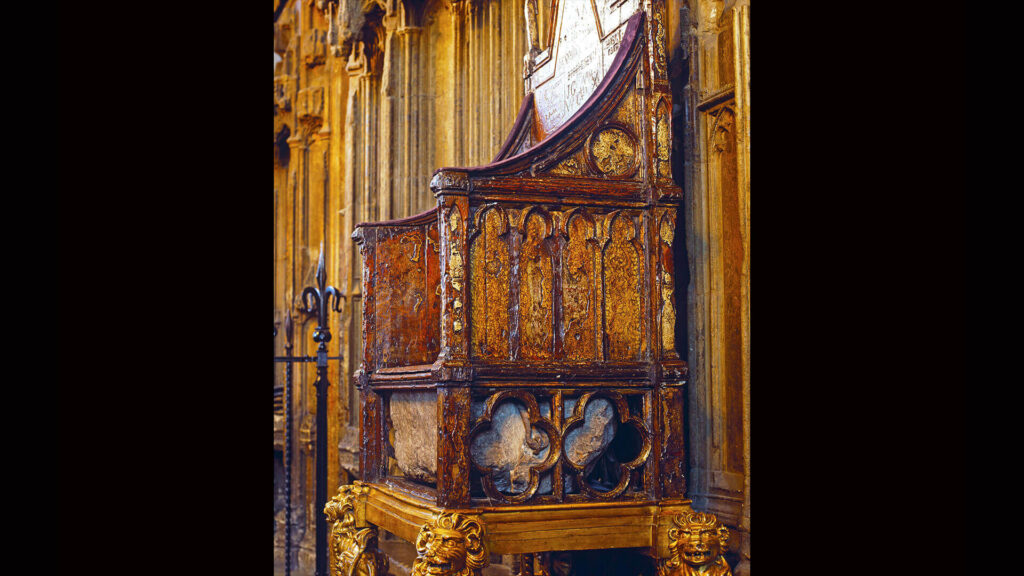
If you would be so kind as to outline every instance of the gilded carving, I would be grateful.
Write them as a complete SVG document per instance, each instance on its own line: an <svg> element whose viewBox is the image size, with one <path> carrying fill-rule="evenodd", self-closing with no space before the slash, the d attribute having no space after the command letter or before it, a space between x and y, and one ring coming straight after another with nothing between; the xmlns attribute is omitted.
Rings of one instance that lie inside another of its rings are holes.
<svg viewBox="0 0 1024 576"><path fill-rule="evenodd" d="M377 549L377 533L375 528L357 529L355 517L355 499L367 495L368 489L365 485L358 483L341 486L337 494L325 506L324 513L331 524L329 540L330 552L329 562L330 568L330 576L387 576L389 563L387 556Z"/></svg>
<svg viewBox="0 0 1024 576"><path fill-rule="evenodd" d="M427 241L428 245L434 254L440 254L440 247L437 236L438 236L436 223L428 227Z"/></svg>
<svg viewBox="0 0 1024 576"><path fill-rule="evenodd" d="M666 355L675 355L675 334L676 308L674 294L674 263L672 249L675 231L675 220L673 212L669 212L661 219L659 233L660 239L659 254L662 276L660 284L662 341L663 350Z"/></svg>
<svg viewBox="0 0 1024 576"><path fill-rule="evenodd" d="M635 89L630 89L622 98L612 115L613 120L628 126L635 126L638 118L637 107L643 105ZM638 73L638 79L642 79L643 75Z"/></svg>
<svg viewBox="0 0 1024 576"><path fill-rule="evenodd" d="M524 237L519 262L522 276L520 286L520 329L521 333L520 352L521 357L537 360L549 360L553 353L553 318L552 285L553 271L551 244L548 239L549 221L550 215L538 210L527 212L523 226Z"/></svg>
<svg viewBox="0 0 1024 576"><path fill-rule="evenodd" d="M674 527L668 531L670 556L659 568L660 576L733 576L723 554L727 549L729 537L728 528L721 524L712 513L683 513L673 519Z"/></svg>
<svg viewBox="0 0 1024 576"><path fill-rule="evenodd" d="M455 292L452 296L453 302L450 311L453 333L460 334L464 328L464 312L461 302L465 278L465 269L463 257L460 247L460 238L464 232L464 228L461 213L457 206L452 206L448 211L447 223L448 227L448 274L451 286ZM464 352L462 348L461 339L456 339L450 343L453 350L460 353ZM455 299L461 301L457 307L454 303Z"/></svg>
<svg viewBox="0 0 1024 576"><path fill-rule="evenodd" d="M482 569L488 565L488 556L484 541L484 523L477 517L456 512L438 514L422 526L416 541L417 556L412 566L412 576L480 576Z"/></svg>
<svg viewBox="0 0 1024 576"><path fill-rule="evenodd" d="M482 209L478 214L477 231L471 240L470 259L473 278L471 278L471 350L474 356L496 360L507 360L509 355L510 253L508 243L508 221L504 211L497 206Z"/></svg>
<svg viewBox="0 0 1024 576"><path fill-rule="evenodd" d="M465 273L462 255L454 239L457 238L460 222L459 213L457 209L452 209L450 213L449 225L453 241L449 243L449 274L451 278L453 288L457 291L461 291Z"/></svg>
<svg viewBox="0 0 1024 576"><path fill-rule="evenodd" d="M611 361L639 361L641 350L641 263L640 252L635 243L636 230L634 221L628 214L618 213L611 216L610 233L610 241L606 248L604 257L605 295L605 328L608 340L608 354Z"/></svg>
<svg viewBox="0 0 1024 576"><path fill-rule="evenodd" d="M610 176L629 176L634 172L638 161L638 142L634 135L622 124L612 124L601 129L592 135L588 141L589 157L594 166L600 173Z"/></svg>
<svg viewBox="0 0 1024 576"><path fill-rule="evenodd" d="M660 178L671 178L670 154L671 150L670 123L670 117L664 98L659 103L656 112L656 125L655 129L657 176Z"/></svg>
<svg viewBox="0 0 1024 576"><path fill-rule="evenodd" d="M452 285L457 291L461 291L462 287L462 282L464 275L464 267L461 254L456 247L452 247L450 251L449 260L449 267L452 280Z"/></svg>
<svg viewBox="0 0 1024 576"><path fill-rule="evenodd" d="M655 77L659 79L663 79L667 77L666 66L666 49L667 43L663 15L665 11L665 6L663 1L654 1L652 9L654 13L652 27L654 48L654 65Z"/></svg>
<svg viewBox="0 0 1024 576"><path fill-rule="evenodd" d="M550 173L558 175L573 176L578 176L586 173L583 164L574 152L572 155L570 155L562 160L550 169Z"/></svg>
<svg viewBox="0 0 1024 576"><path fill-rule="evenodd" d="M567 360L580 362L599 360L596 340L595 319L599 312L596 269L596 257L595 222L586 211L576 211L569 216L566 228L567 241L563 249L562 260L562 329L563 351Z"/></svg>

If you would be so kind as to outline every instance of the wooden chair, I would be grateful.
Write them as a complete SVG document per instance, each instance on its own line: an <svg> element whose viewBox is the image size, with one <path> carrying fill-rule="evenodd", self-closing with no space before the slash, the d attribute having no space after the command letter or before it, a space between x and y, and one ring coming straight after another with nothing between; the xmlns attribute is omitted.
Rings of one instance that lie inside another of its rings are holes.
<svg viewBox="0 0 1024 576"><path fill-rule="evenodd" d="M681 190L671 178L671 103L663 27L665 3L559 1L547 51L533 50L527 60L527 95L505 144L490 165L437 169L429 185L438 201L435 209L403 220L360 224L354 234L363 258L363 359L357 374L361 414L361 481L344 487L326 509L332 521L332 575L386 571L386 560L373 544L377 526L417 545L416 574L447 575L481 571L491 554L525 554L521 573L550 569L534 562L533 552L635 547L660 560L667 571L678 565L679 519L693 512L685 496L684 401L687 368L675 350L676 299L672 249Z"/></svg>

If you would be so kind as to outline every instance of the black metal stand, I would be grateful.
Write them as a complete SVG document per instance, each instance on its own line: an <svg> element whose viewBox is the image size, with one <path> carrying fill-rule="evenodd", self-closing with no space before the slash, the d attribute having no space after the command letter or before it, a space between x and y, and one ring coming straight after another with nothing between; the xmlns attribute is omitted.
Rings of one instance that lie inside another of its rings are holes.
<svg viewBox="0 0 1024 576"><path fill-rule="evenodd" d="M327 462L328 448L327 430L328 400L327 392L330 385L328 374L328 360L342 360L343 352L335 357L328 357L327 344L332 338L328 323L330 310L341 313L343 296L332 286L327 286L322 243L316 274L317 287L306 287L301 294L301 312L317 315L317 325L312 338L318 345L316 357L292 356L292 341L293 331L290 311L286 313L284 329L286 333L285 356L275 358L275 362L286 363L284 399L284 457L286 504L285 533L285 575L291 576L291 471L292 455L291 451L292 401L292 364L296 362L316 362L317 374L314 384L316 391L316 404L315 499L314 510L316 514L315 535L316 566L315 576L328 576L327 531L326 517L323 512L327 502L328 476ZM334 302L332 307L330 300L333 295Z"/></svg>

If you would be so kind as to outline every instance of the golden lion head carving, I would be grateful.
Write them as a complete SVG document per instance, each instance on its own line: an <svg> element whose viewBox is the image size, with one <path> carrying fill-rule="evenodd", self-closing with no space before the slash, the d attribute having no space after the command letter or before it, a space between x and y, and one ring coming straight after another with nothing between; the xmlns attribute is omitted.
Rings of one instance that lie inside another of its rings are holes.
<svg viewBox="0 0 1024 576"><path fill-rule="evenodd" d="M420 531L416 541L417 557L413 564L412 576L476 576L488 564L488 555L483 542L484 530L483 523L477 518L459 513L441 513L431 522L424 524Z"/></svg>
<svg viewBox="0 0 1024 576"><path fill-rule="evenodd" d="M729 532L727 527L721 524L713 514L692 512L679 515L673 519L674 527L668 531L670 542L669 546L671 555L665 566L664 573L676 576L687 576L693 574L713 576L731 576L731 571L722 554L728 549Z"/></svg>

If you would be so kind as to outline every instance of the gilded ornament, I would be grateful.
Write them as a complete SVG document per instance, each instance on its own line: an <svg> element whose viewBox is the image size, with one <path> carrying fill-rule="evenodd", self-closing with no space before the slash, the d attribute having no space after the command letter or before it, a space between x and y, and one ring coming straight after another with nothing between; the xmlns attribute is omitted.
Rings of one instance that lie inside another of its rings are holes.
<svg viewBox="0 0 1024 576"><path fill-rule="evenodd" d="M655 8L654 25L655 60L656 75L659 79L666 77L666 38L662 16L664 9L664 3L658 2Z"/></svg>
<svg viewBox="0 0 1024 576"><path fill-rule="evenodd" d="M635 168L638 159L636 138L619 125L612 125L604 128L594 134L591 138L588 146L591 159L596 168L602 173L609 176L629 176Z"/></svg>
<svg viewBox="0 0 1024 576"><path fill-rule="evenodd" d="M456 279L460 279L464 277L463 261L460 252L453 247L450 252L449 264L452 278Z"/></svg>
<svg viewBox="0 0 1024 576"><path fill-rule="evenodd" d="M452 281L452 286L458 291L462 291L462 281L464 277L464 268L462 256L457 246L457 242L451 241L450 246L448 263L449 265L449 271ZM453 236L456 237L460 222L458 210L454 209L449 212L449 226Z"/></svg>
<svg viewBox="0 0 1024 576"><path fill-rule="evenodd" d="M675 231L673 227L674 223L672 218L666 218L662 220L659 230L659 236L666 245L671 246L674 240Z"/></svg>
<svg viewBox="0 0 1024 576"><path fill-rule="evenodd" d="M562 312L563 350L568 360L578 362L598 360L599 356L595 335L595 316L599 306L597 288L599 283L596 273L596 250L594 236L594 220L585 209L571 215L566 229L568 238L564 246L561 262L562 268Z"/></svg>
<svg viewBox="0 0 1024 576"><path fill-rule="evenodd" d="M341 486L337 494L325 505L324 512L331 525L329 540L330 552L330 576L387 576L389 563L387 556L377 549L377 533L375 528L356 529L355 500L368 493L368 488L360 483Z"/></svg>
<svg viewBox="0 0 1024 576"><path fill-rule="evenodd" d="M640 289L641 282L642 262L635 240L635 223L629 215L620 215L613 218L610 227L610 242L604 254L604 283L606 295L605 310L605 329L608 339L608 349L609 359L613 361L635 361L640 358L642 341L641 313L642 305Z"/></svg>
<svg viewBox="0 0 1024 576"><path fill-rule="evenodd" d="M483 541L484 535L484 524L479 518L459 513L439 513L422 526L416 541L417 558L413 562L412 576L480 576L482 570L488 563L488 554Z"/></svg>
<svg viewBox="0 0 1024 576"><path fill-rule="evenodd" d="M671 178L671 171L669 155L671 149L671 145L669 133L669 116L662 101L658 108L658 114L656 124L657 171L659 176L665 178Z"/></svg>
<svg viewBox="0 0 1024 576"><path fill-rule="evenodd" d="M674 527L668 531L670 556L663 564L659 571L661 576L733 576L723 554L727 549L729 534L728 528L721 524L713 514L689 512L681 514L673 519Z"/></svg>
<svg viewBox="0 0 1024 576"><path fill-rule="evenodd" d="M672 218L667 217L662 219L659 232L662 243L661 247L662 271L661 285L662 315L662 340L663 348L666 353L674 353L675 347L675 336L676 308L674 298L674 280L671 272L673 268L673 256L671 246L674 239L674 223Z"/></svg>
<svg viewBox="0 0 1024 576"><path fill-rule="evenodd" d="M585 173L581 167L577 158L571 155L561 161L553 167L550 171L552 174L573 176L577 176Z"/></svg>
<svg viewBox="0 0 1024 576"><path fill-rule="evenodd" d="M553 333L552 271L553 267L549 244L547 240L547 221L540 210L528 213L523 225L524 234L520 264L522 274L519 305L521 318L521 353L524 357L536 360L548 360L552 357Z"/></svg>
<svg viewBox="0 0 1024 576"><path fill-rule="evenodd" d="M510 295L510 273L511 267L508 228L508 216L503 208L494 205L477 213L477 234L470 239L469 264L472 270L482 270L483 274L473 275L470 280L469 320L475 328L470 331L472 353L476 356L499 360L509 357Z"/></svg>

